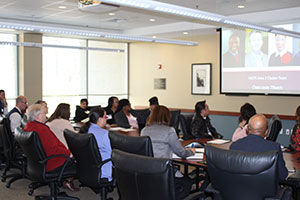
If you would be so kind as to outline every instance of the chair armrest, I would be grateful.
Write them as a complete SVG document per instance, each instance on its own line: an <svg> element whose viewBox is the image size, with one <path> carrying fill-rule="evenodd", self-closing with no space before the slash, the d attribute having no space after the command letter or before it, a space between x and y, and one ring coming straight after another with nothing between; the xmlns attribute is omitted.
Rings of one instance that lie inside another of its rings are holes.
<svg viewBox="0 0 300 200"><path fill-rule="evenodd" d="M191 194L185 198L183 199L186 200L205 200L205 194L202 192L196 192Z"/></svg>
<svg viewBox="0 0 300 200"><path fill-rule="evenodd" d="M96 167L100 168L106 163L113 160L110 159L107 159L103 161Z"/></svg>
<svg viewBox="0 0 300 200"><path fill-rule="evenodd" d="M62 157L66 158L66 159L65 163L64 163L62 168L59 173L58 179L57 179L59 183L61 180L62 176L65 169L65 168L69 162L72 162L72 158L71 158L68 156L61 154L57 154L59 155L54 155L50 156L45 159L39 162L42 164L43 164L45 170L46 166L46 162L47 164L48 160L58 157Z"/></svg>

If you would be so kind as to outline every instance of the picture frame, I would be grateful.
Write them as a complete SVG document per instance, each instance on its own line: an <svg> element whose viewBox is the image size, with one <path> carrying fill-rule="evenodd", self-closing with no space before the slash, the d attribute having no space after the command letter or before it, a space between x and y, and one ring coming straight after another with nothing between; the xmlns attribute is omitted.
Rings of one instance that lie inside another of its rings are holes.
<svg viewBox="0 0 300 200"><path fill-rule="evenodd" d="M197 64L192 64L192 94L195 95L203 94L206 95L210 95L211 93L211 68L212 64L210 63L195 63Z"/></svg>

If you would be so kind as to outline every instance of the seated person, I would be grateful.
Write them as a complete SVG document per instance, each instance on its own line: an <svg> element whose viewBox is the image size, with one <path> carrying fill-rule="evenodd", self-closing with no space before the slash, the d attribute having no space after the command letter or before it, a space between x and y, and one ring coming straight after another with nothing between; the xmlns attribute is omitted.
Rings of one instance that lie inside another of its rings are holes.
<svg viewBox="0 0 300 200"><path fill-rule="evenodd" d="M43 105L42 106L45 111L46 116L48 113L48 107L46 101L40 100L39 100L34 103L37 104Z"/></svg>
<svg viewBox="0 0 300 200"><path fill-rule="evenodd" d="M55 111L50 117L47 121L46 125L47 125L60 141L68 148L68 146L64 136L64 130L67 129L74 131L74 129L69 120L70 116L70 105L65 103L60 103L57 107Z"/></svg>
<svg viewBox="0 0 300 200"><path fill-rule="evenodd" d="M291 148L293 150L300 151L300 107L299 105L296 111L296 120L297 122L293 128L293 129L290 139L290 144L289 148Z"/></svg>
<svg viewBox="0 0 300 200"><path fill-rule="evenodd" d="M8 106L7 101L5 95L5 91L1 89L0 92L0 114L2 114L7 115L8 111Z"/></svg>
<svg viewBox="0 0 300 200"><path fill-rule="evenodd" d="M189 156L194 155L196 149L192 148L187 149L182 146L177 136L176 132L174 128L169 126L171 118L171 115L169 110L166 106L156 105L152 111L147 121L146 127L141 130L141 136L148 136L151 138L153 149L154 157L159 158L166 158L171 159L174 152L179 157L185 158ZM189 181L183 183L179 183L182 181L186 181L185 179L177 178L175 173L175 187L177 190L176 184L181 184L179 185L185 184L184 190L182 191L176 191L176 196L183 198L188 195L191 189L191 184L189 184Z"/></svg>
<svg viewBox="0 0 300 200"><path fill-rule="evenodd" d="M185 158L194 154L194 149L185 149L181 144L177 136L176 132L174 128L169 126L171 118L171 115L169 110L166 106L156 105L152 111L147 121L146 127L141 130L141 136L148 136L151 138L153 149L154 157L161 158L172 158L173 153L180 157Z"/></svg>
<svg viewBox="0 0 300 200"><path fill-rule="evenodd" d="M109 125L113 125L116 124L115 120L115 116L114 116L118 108L119 102L118 98L114 96L113 96L108 99L108 106L103 109L106 111L106 115L110 118L107 121L107 122Z"/></svg>
<svg viewBox="0 0 300 200"><path fill-rule="evenodd" d="M240 108L239 126L238 127L235 131L232 137L232 140L233 142L237 140L247 136L246 129L246 125L247 125L249 120L252 116L256 114L256 111L252 104L246 103Z"/></svg>
<svg viewBox="0 0 300 200"><path fill-rule="evenodd" d="M76 108L76 110L74 120L76 122L80 122L85 119L88 118L88 112L89 114L88 105L88 100L86 99L81 99L80 102L80 106Z"/></svg>
<svg viewBox="0 0 300 200"><path fill-rule="evenodd" d="M158 98L155 96L151 97L148 101L149 101L149 107L150 111L154 109L154 106L155 108L158 104L159 106Z"/></svg>
<svg viewBox="0 0 300 200"><path fill-rule="evenodd" d="M119 106L118 110L119 110L115 115L115 120L118 126L121 127L126 128L130 128L139 129L137 118L133 111L132 110L131 105L128 99L121 99L119 102Z"/></svg>
<svg viewBox="0 0 300 200"><path fill-rule="evenodd" d="M204 101L200 101L196 103L195 108L195 113L191 123L191 132L194 137L194 138L198 139L203 138L221 138L223 137L221 134L217 133L216 129L214 128L210 122L209 113L209 108L205 100Z"/></svg>
<svg viewBox="0 0 300 200"><path fill-rule="evenodd" d="M288 173L288 171L285 165L285 161L283 159L283 155L279 144L272 141L265 140L264 138L267 134L268 128L268 121L265 116L260 114L257 114L250 118L249 123L246 130L247 130L248 136L245 137L236 141L231 144L230 149L248 152L262 152L275 150L278 151L278 161L279 177L282 181L283 180L287 177Z"/></svg>
<svg viewBox="0 0 300 200"><path fill-rule="evenodd" d="M7 115L7 119L9 120L11 131L14 135L15 128L20 127L21 125L21 121L24 116L24 112L26 111L27 107L27 100L25 96L18 96L16 100L16 105Z"/></svg>
<svg viewBox="0 0 300 200"><path fill-rule="evenodd" d="M82 126L80 130L80 133L85 133L92 134L94 135L98 145L99 151L103 161L111 158L111 153L112 151L110 141L108 134L108 130L105 129L107 118L105 111L101 108L99 107L92 110L89 115L89 121ZM101 178L107 178L110 182L112 179L112 162L110 161L106 163L101 167Z"/></svg>
<svg viewBox="0 0 300 200"><path fill-rule="evenodd" d="M55 155L63 155L70 156L70 151L66 148L64 144L60 142L58 138L55 135L45 123L46 119L46 115L42 105L38 104L34 104L28 107L27 113L28 121L24 129L24 130L29 132L34 130L39 135L42 145L47 157ZM66 158L60 157L56 157L49 160L46 165L46 172L54 171L56 172L60 171L62 167L66 160ZM63 182L65 186L72 191L76 191L80 189L74 187L72 177L67 182ZM76 169L76 164L73 162L69 162L65 170L72 169Z"/></svg>

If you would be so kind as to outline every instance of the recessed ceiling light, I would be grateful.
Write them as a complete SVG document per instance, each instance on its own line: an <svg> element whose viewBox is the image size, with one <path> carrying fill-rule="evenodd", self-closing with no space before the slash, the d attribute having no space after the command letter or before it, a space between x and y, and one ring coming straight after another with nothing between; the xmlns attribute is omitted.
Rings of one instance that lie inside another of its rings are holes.
<svg viewBox="0 0 300 200"><path fill-rule="evenodd" d="M60 6L57 8L62 9L66 9L68 7L64 6Z"/></svg>
<svg viewBox="0 0 300 200"><path fill-rule="evenodd" d="M152 38L158 38L156 36L152 36Z"/></svg>
<svg viewBox="0 0 300 200"><path fill-rule="evenodd" d="M187 32L183 32L184 35L190 34Z"/></svg>
<svg viewBox="0 0 300 200"><path fill-rule="evenodd" d="M153 22L157 20L154 19L153 18L149 19L149 21Z"/></svg>
<svg viewBox="0 0 300 200"><path fill-rule="evenodd" d="M243 5L238 5L237 8L242 9L246 7Z"/></svg>
<svg viewBox="0 0 300 200"><path fill-rule="evenodd" d="M109 13L110 16L114 16L116 14L114 13Z"/></svg>

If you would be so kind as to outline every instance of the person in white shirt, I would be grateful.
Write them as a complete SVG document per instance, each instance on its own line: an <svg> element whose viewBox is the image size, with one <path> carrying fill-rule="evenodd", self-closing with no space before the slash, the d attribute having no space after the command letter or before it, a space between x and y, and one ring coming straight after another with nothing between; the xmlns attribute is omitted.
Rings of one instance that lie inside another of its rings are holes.
<svg viewBox="0 0 300 200"><path fill-rule="evenodd" d="M14 135L15 128L20 127L21 125L21 121L24 115L24 113L27 108L27 98L24 96L18 96L16 100L16 105L7 115L8 120L9 120L11 131Z"/></svg>

